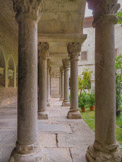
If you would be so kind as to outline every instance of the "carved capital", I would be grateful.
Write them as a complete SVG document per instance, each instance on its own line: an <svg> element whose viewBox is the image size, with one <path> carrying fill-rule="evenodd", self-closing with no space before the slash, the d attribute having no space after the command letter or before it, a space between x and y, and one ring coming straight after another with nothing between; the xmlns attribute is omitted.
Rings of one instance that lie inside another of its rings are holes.
<svg viewBox="0 0 122 162"><path fill-rule="evenodd" d="M41 9L41 1L43 0L13 0L13 6L14 10L16 13L16 20L19 21L20 21L25 18L29 18L33 19L37 21L40 17Z"/></svg>
<svg viewBox="0 0 122 162"><path fill-rule="evenodd" d="M69 43L67 47L68 52L70 59L74 59L78 60L79 55L80 57L81 48L81 44L76 42L72 42L74 43Z"/></svg>
<svg viewBox="0 0 122 162"><path fill-rule="evenodd" d="M62 59L64 69L65 69L69 68L70 62L69 64L69 59L64 59L63 61Z"/></svg>
<svg viewBox="0 0 122 162"><path fill-rule="evenodd" d="M113 23L117 23L117 19L115 15L119 8L120 8L120 4L116 3L119 1L117 0L87 0L88 4L89 4L89 8L93 10L94 22L95 25L97 22L97 21L101 20L101 21L105 19L108 21L112 21Z"/></svg>
<svg viewBox="0 0 122 162"><path fill-rule="evenodd" d="M44 43L39 43L39 59L47 59L48 55L49 45L47 42L42 42Z"/></svg>

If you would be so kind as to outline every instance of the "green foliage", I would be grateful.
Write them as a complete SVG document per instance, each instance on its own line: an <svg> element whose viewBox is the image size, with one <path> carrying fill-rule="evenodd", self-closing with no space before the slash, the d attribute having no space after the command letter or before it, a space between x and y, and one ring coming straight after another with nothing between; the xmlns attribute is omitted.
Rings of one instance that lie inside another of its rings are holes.
<svg viewBox="0 0 122 162"><path fill-rule="evenodd" d="M89 106L94 106L95 104L95 94L92 92L88 94L88 102Z"/></svg>
<svg viewBox="0 0 122 162"><path fill-rule="evenodd" d="M85 88L90 89L91 85L90 84L91 80L91 76L93 72L88 70L90 69L89 68L85 68L83 72L82 73L82 79L79 75L78 80L78 86L80 93L83 91L85 92Z"/></svg>
<svg viewBox="0 0 122 162"><path fill-rule="evenodd" d="M83 113L81 112L83 120L84 120L93 131L95 131L95 111L90 111L89 108L86 108L86 109L85 113ZM117 122L116 133L117 140L120 144L121 146L122 144L122 121L120 122L119 123L118 125L118 119L120 121L120 118L117 118Z"/></svg>
<svg viewBox="0 0 122 162"><path fill-rule="evenodd" d="M120 105L122 101L121 102L121 97L119 96L121 96L122 82L122 55L120 55L116 58L115 59L115 66L116 72L115 70L116 78L116 108L120 108Z"/></svg>
<svg viewBox="0 0 122 162"><path fill-rule="evenodd" d="M118 24L121 24L122 27L122 8L116 15L118 19Z"/></svg>
<svg viewBox="0 0 122 162"><path fill-rule="evenodd" d="M87 104L88 95L86 93L82 93L82 94L78 96L79 104L80 109L81 108L85 108L86 102Z"/></svg>

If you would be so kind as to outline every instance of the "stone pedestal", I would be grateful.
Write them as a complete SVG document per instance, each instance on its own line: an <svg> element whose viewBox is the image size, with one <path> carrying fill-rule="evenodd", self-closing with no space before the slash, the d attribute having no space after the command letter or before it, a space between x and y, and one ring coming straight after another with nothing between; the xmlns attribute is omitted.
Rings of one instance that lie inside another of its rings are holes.
<svg viewBox="0 0 122 162"><path fill-rule="evenodd" d="M63 101L64 99L64 71L63 67L60 68L61 78L61 94L60 101Z"/></svg>
<svg viewBox="0 0 122 162"><path fill-rule="evenodd" d="M70 106L69 99L69 61L70 60L67 59L63 60L64 72L64 100L62 104L62 106Z"/></svg>
<svg viewBox="0 0 122 162"><path fill-rule="evenodd" d="M68 53L70 58L71 66L71 77L70 82L71 96L70 111L68 113L67 118L70 119L81 119L81 115L78 109L78 58L80 54L81 48L81 44L79 43L69 43L68 46Z"/></svg>
<svg viewBox="0 0 122 162"><path fill-rule="evenodd" d="M116 17L112 14L117 11L118 4L114 0L113 2L109 1L108 3L102 3L102 1L100 1L97 5L97 10L94 11L94 26L96 31L95 54L95 141L93 145L88 147L87 153L86 155L89 162L99 161L102 162L121 162L122 160L120 154L119 146L116 141L116 120L115 87L115 56L114 35L114 24L118 22L117 21ZM106 14L104 9L109 9Z"/></svg>
<svg viewBox="0 0 122 162"><path fill-rule="evenodd" d="M25 3L23 1L19 2L18 1L14 4L14 8L17 13L16 16L19 26L19 33L18 38L19 36L19 41L18 48L19 46L18 59L18 102L17 133L17 141L16 146L10 157L9 162L42 162L43 160L42 156L42 152L39 145L38 144L38 134L37 107L37 33L37 29L38 7L39 7L37 2L36 1ZM34 5L32 8L32 4ZM27 11L25 10L28 9Z"/></svg>
<svg viewBox="0 0 122 162"><path fill-rule="evenodd" d="M38 118L41 119L48 119L48 114L46 110L47 106L47 63L48 51L49 47L48 43L40 43L39 46L39 91L38 106Z"/></svg>

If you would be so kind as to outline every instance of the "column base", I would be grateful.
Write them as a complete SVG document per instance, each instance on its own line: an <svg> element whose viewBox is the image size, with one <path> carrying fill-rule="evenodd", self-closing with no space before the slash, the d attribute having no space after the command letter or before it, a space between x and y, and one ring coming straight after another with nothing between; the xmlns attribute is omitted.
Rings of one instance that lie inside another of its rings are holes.
<svg viewBox="0 0 122 162"><path fill-rule="evenodd" d="M48 114L45 110L45 112L38 112L38 119L43 119L44 120L48 119Z"/></svg>
<svg viewBox="0 0 122 162"><path fill-rule="evenodd" d="M70 106L70 105L69 101L64 101L62 104L62 106Z"/></svg>
<svg viewBox="0 0 122 162"><path fill-rule="evenodd" d="M122 156L120 152L119 147L117 144L102 146L104 145L95 146L96 144L93 145L88 147L86 155L86 157L88 161L89 162L122 162ZM99 147L100 148L95 148L95 147Z"/></svg>
<svg viewBox="0 0 122 162"><path fill-rule="evenodd" d="M24 146L24 150L23 147L23 145L21 149L23 150L21 150L19 152L17 148L14 149L8 162L45 162L46 160L46 155L42 153L42 151L40 147L34 148L34 149L33 151L27 150L29 149L28 145L26 149L26 146ZM30 149L32 149L31 147L30 145Z"/></svg>
<svg viewBox="0 0 122 162"><path fill-rule="evenodd" d="M82 119L81 113L77 110L72 111L74 110L70 110L67 115L67 118L70 119Z"/></svg>

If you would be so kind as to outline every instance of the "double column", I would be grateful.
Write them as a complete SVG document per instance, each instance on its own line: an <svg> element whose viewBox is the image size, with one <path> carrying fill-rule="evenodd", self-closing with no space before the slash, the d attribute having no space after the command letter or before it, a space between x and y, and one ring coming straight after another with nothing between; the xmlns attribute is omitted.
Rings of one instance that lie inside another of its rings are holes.
<svg viewBox="0 0 122 162"><path fill-rule="evenodd" d="M64 59L63 61L64 75L64 100L62 104L62 106L70 106L69 99L69 59Z"/></svg>
<svg viewBox="0 0 122 162"><path fill-rule="evenodd" d="M47 60L48 56L49 44L45 42L44 43L40 43L39 46L39 91L38 106L38 118L41 119L48 119L48 114L46 110L47 106Z"/></svg>
<svg viewBox="0 0 122 162"><path fill-rule="evenodd" d="M93 145L88 147L87 154L87 158L89 162L97 161L104 162L109 162L107 161L114 162L121 162L121 156L120 152L119 147L116 141L116 122L115 91L115 55L114 34L114 24L117 23L117 19L114 14L115 14L119 6L116 1L106 1L108 2L102 1L96 1L95 6L92 6L94 11L94 22L93 22L95 29L96 40L95 41L95 141Z"/></svg>
<svg viewBox="0 0 122 162"><path fill-rule="evenodd" d="M78 109L78 57L80 56L81 48L81 44L76 42L77 43L69 43L67 49L68 49L68 53L70 58L71 68L71 73L70 71L71 76L70 81L70 90L71 98L70 107L70 111L68 113L67 118L70 119L81 119L81 115Z"/></svg>
<svg viewBox="0 0 122 162"><path fill-rule="evenodd" d="M27 0L28 4L23 1L14 1L14 9L17 13L16 15L16 19L19 25L18 31L19 29L18 36L19 37L18 44L18 49L19 47L18 54L18 102L17 133L17 139L16 146L11 155L9 162L32 162L43 161L42 157L42 153L41 153L38 140L37 109L37 35L38 27L37 29L39 12L40 9L39 2L32 0L34 2L33 3L28 0Z"/></svg>

